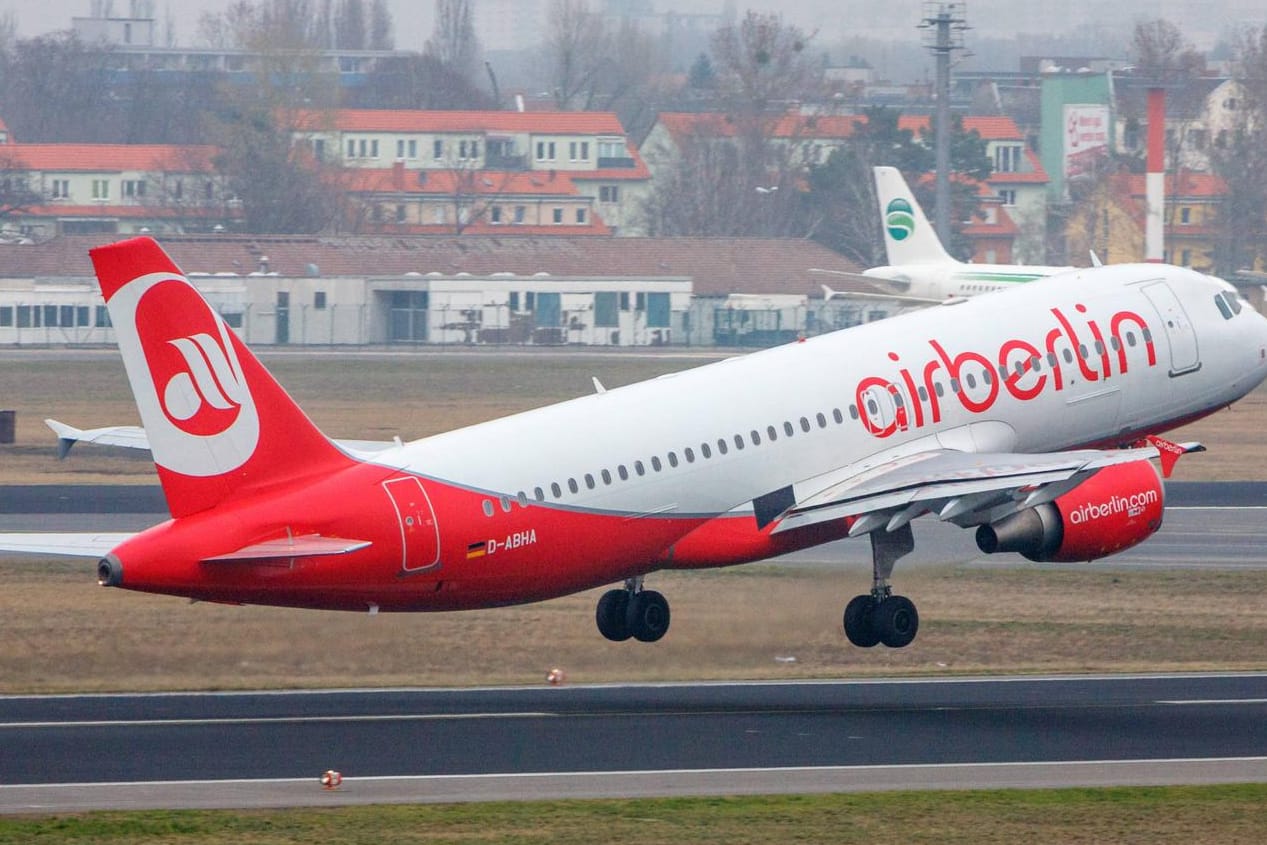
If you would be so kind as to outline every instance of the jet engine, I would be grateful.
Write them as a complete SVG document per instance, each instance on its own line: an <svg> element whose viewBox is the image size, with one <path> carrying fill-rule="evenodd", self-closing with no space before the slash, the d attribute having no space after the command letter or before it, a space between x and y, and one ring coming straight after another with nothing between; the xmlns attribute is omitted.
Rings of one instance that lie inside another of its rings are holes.
<svg viewBox="0 0 1267 845"><path fill-rule="evenodd" d="M984 553L1017 552L1035 562L1074 562L1098 559L1138 544L1156 532L1161 526L1164 506L1164 490L1158 471L1150 461L1142 460L1103 468L1085 482L1051 502L1020 511L994 523L980 526L975 534L978 546Z"/></svg>

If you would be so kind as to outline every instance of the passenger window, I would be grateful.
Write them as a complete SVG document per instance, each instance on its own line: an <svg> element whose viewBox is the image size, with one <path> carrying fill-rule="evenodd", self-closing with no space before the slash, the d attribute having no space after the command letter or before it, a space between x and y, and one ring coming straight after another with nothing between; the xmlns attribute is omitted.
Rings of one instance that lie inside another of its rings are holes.
<svg viewBox="0 0 1267 845"><path fill-rule="evenodd" d="M662 463L658 457L659 456L653 456L651 459L651 465L653 470L657 472L662 471Z"/></svg>
<svg viewBox="0 0 1267 845"><path fill-rule="evenodd" d="M595 486L595 482L594 478L592 474L586 473L584 477L585 483L587 488L592 490Z"/></svg>
<svg viewBox="0 0 1267 845"><path fill-rule="evenodd" d="M569 478L567 483L570 491L575 494L579 492L579 486L574 478Z"/></svg>
<svg viewBox="0 0 1267 845"><path fill-rule="evenodd" d="M840 409L836 408L833 411L833 418L837 424L843 424L843 415ZM850 405L850 414L856 419L857 417L856 410L857 409Z"/></svg>
<svg viewBox="0 0 1267 845"><path fill-rule="evenodd" d="M825 429L827 426L827 420L823 413L819 412L816 416L816 421L820 429Z"/></svg>
<svg viewBox="0 0 1267 845"><path fill-rule="evenodd" d="M634 462L635 471L638 476L642 476L645 475L645 468L643 463L639 460Z"/></svg>
<svg viewBox="0 0 1267 845"><path fill-rule="evenodd" d="M553 497L557 499L562 497L562 491L560 485L556 482L551 483L551 490Z"/></svg>
<svg viewBox="0 0 1267 845"><path fill-rule="evenodd" d="M728 453L728 449L726 441L724 438L719 438L717 442L717 447L719 454L724 455Z"/></svg>
<svg viewBox="0 0 1267 845"><path fill-rule="evenodd" d="M750 433L751 440L753 445L760 445L760 435L758 431L754 429Z"/></svg>
<svg viewBox="0 0 1267 845"><path fill-rule="evenodd" d="M628 480L629 476L628 471L624 464L619 465L617 470L619 477L622 481Z"/></svg>
<svg viewBox="0 0 1267 845"><path fill-rule="evenodd" d="M687 462L690 463L694 462L694 450L687 446L684 450L684 456Z"/></svg>
<svg viewBox="0 0 1267 845"><path fill-rule="evenodd" d="M534 498L539 502L544 501L545 497L544 490L539 486L534 488Z"/></svg>
<svg viewBox="0 0 1267 845"><path fill-rule="evenodd" d="M603 469L600 474L604 484L610 486L612 479L611 473L607 469Z"/></svg>
<svg viewBox="0 0 1267 845"><path fill-rule="evenodd" d="M706 443L702 443L700 449L701 449L701 453L705 459L710 459L712 454L711 447Z"/></svg>
<svg viewBox="0 0 1267 845"><path fill-rule="evenodd" d="M786 420L783 424L784 431L787 437L791 437L793 435L794 431L793 427L791 423Z"/></svg>
<svg viewBox="0 0 1267 845"><path fill-rule="evenodd" d="M492 501L485 499L482 503L482 509L486 517L492 517L494 513L494 507Z"/></svg>
<svg viewBox="0 0 1267 845"><path fill-rule="evenodd" d="M734 440L735 446L737 450L743 450L745 447L745 443L741 435L734 435Z"/></svg>
<svg viewBox="0 0 1267 845"><path fill-rule="evenodd" d="M670 451L667 455L668 461L670 466L674 468L678 467L679 461L677 456L674 451Z"/></svg>

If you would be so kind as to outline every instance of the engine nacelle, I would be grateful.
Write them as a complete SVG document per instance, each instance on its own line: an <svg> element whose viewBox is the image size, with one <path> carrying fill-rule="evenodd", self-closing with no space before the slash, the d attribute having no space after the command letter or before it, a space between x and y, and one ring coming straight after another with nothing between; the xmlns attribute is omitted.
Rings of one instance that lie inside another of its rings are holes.
<svg viewBox="0 0 1267 845"><path fill-rule="evenodd" d="M976 535L978 547L986 553L1015 551L1036 562L1072 562L1098 559L1136 545L1156 532L1161 526L1164 507L1164 490L1160 476L1150 461L1143 460L1104 468L1074 489L1051 502L1021 511L992 524L979 526Z"/></svg>

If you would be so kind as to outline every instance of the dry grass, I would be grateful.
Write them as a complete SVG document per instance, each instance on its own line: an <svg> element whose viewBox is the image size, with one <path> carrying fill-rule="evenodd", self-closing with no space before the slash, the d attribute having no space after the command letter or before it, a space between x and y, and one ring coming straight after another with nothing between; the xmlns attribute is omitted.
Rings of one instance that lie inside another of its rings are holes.
<svg viewBox="0 0 1267 845"><path fill-rule="evenodd" d="M867 585L869 573L785 570L759 565L705 573L665 573L654 577L654 586L670 597L675 615L671 633L659 644L609 643L598 635L592 618L598 591L522 607L446 614L366 615L203 604L97 588L88 564L1 561L0 692L541 683L549 667L560 666L572 682L598 682L1008 672L1264 669L1267 637L1267 572L1159 573L1048 570L913 569L903 574L902 589L920 602L922 633L910 648L859 650L845 643L839 621L844 600Z"/></svg>

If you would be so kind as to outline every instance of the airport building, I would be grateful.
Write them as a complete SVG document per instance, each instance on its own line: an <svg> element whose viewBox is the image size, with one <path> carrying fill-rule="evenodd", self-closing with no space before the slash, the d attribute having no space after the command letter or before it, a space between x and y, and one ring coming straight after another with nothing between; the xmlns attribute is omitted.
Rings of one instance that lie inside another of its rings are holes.
<svg viewBox="0 0 1267 845"><path fill-rule="evenodd" d="M410 346L414 345L651 347L664 345L764 347L886 316L894 309L881 302L824 296L824 280L835 290L877 292L874 287L817 272L857 273L858 267L827 248L800 239L523 237L384 238L254 237L223 235L164 238L163 245L223 317L249 344L263 346ZM0 346L112 345L115 336L92 274L88 250L102 242L101 236L66 236L41 244L0 244Z"/></svg>

